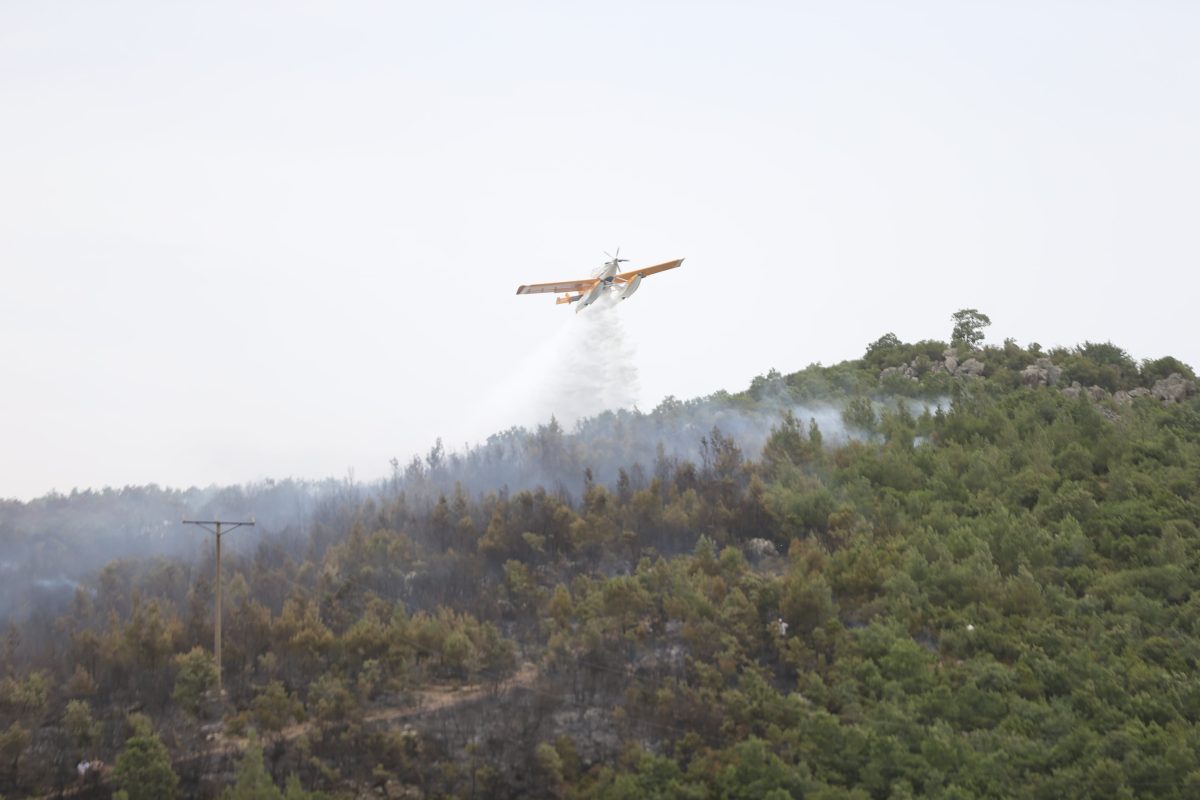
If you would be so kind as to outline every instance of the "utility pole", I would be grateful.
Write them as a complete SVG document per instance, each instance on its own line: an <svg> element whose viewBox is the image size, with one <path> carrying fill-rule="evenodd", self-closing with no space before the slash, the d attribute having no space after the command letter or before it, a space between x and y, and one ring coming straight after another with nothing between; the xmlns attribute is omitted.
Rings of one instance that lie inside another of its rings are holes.
<svg viewBox="0 0 1200 800"><path fill-rule="evenodd" d="M218 697L223 695L222 681L221 636L222 605L221 582L221 536L239 527L256 525L252 517L250 521L227 522L227 521L182 520L182 524L193 524L204 528L215 535L216 562L215 569L215 616L214 639L214 657L217 675ZM225 530L221 530L223 526L227 526Z"/></svg>

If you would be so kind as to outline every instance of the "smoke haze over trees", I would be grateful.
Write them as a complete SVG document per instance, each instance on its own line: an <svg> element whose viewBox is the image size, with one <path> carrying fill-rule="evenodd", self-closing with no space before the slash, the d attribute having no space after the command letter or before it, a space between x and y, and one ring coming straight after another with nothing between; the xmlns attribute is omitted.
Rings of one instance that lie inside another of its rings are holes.
<svg viewBox="0 0 1200 800"><path fill-rule="evenodd" d="M1200 398L1191 368L1170 357L1138 363L1107 341L1045 351L1037 344L982 346L975 326L951 343L879 337L859 360L758 377L746 391L594 415L568 427L555 421L498 433L476 446L453 451L438 443L376 483L290 481L227 489L172 491L152 487L55 496L0 506L0 528L13 582L0 665L0 792L22 796L75 783L75 763L86 757L117 766L90 775L97 795L128 786L136 769L187 796L376 792L473 797L1092 797L1192 797L1200 788L1200 594ZM262 527L231 537L225 569L224 700L212 693L212 541L177 527L183 515L256 514ZM35 582L56 576L79 584L51 596Z"/></svg>

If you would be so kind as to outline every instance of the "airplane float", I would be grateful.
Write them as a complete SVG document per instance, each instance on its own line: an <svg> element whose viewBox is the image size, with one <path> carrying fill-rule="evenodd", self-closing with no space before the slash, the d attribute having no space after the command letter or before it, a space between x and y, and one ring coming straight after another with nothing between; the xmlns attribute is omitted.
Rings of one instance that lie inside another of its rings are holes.
<svg viewBox="0 0 1200 800"><path fill-rule="evenodd" d="M619 258L619 247L616 255L608 255L610 259L592 277L578 280L523 285L518 287L516 294L565 293L556 300L556 304L578 303L576 313L591 305L607 290L619 291L619 300L627 299L637 290L644 277L681 266L683 258L639 269L618 273L619 264L628 260Z"/></svg>

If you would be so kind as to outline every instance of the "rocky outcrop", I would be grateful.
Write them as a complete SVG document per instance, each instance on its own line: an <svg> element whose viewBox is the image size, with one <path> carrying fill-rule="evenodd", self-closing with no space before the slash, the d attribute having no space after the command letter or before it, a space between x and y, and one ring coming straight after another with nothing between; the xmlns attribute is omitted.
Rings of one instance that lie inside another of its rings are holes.
<svg viewBox="0 0 1200 800"><path fill-rule="evenodd" d="M1063 370L1052 363L1050 359L1044 357L1036 360L1034 364L1025 367L1021 374L1022 384L1032 387L1057 386Z"/></svg>
<svg viewBox="0 0 1200 800"><path fill-rule="evenodd" d="M1070 398L1076 398L1083 397L1096 407L1097 412L1110 422L1117 422L1120 418L1120 414L1111 407L1107 402L1110 398L1109 392L1102 387L1095 385L1084 387L1076 381L1061 390L1063 395Z"/></svg>
<svg viewBox="0 0 1200 800"><path fill-rule="evenodd" d="M774 543L764 538L752 538L745 544L745 549L748 554L758 557L773 556L778 555L778 551Z"/></svg>
<svg viewBox="0 0 1200 800"><path fill-rule="evenodd" d="M1166 378L1156 382L1150 392L1154 397L1158 399L1165 405L1183 401L1197 392L1197 386L1195 382L1187 379L1178 373L1172 373Z"/></svg>
<svg viewBox="0 0 1200 800"><path fill-rule="evenodd" d="M1077 381L1061 390L1064 395L1070 398L1084 397L1094 403L1101 403L1111 398L1113 404L1119 407L1131 406L1138 398L1152 396L1164 405L1182 402L1198 392L1196 381L1188 379L1177 373L1173 373L1166 378L1157 381L1151 389L1138 387L1128 390L1120 390L1110 395L1108 391L1099 386L1082 387Z"/></svg>
<svg viewBox="0 0 1200 800"><path fill-rule="evenodd" d="M951 375L961 377L979 377L983 375L985 365L978 359L970 357L960 363L955 349L951 348L943 351L943 362L935 363L931 366L931 372L945 372Z"/></svg>
<svg viewBox="0 0 1200 800"><path fill-rule="evenodd" d="M1119 406L1126 406L1130 405L1138 398L1150 395L1151 391L1143 387L1138 387L1128 391L1120 390L1113 394L1113 402Z"/></svg>
<svg viewBox="0 0 1200 800"><path fill-rule="evenodd" d="M960 364L955 349L947 349L943 354L943 360L930 362L923 356L906 365L884 368L878 376L881 381L892 379L903 379L918 381L924 372L935 373L944 373L959 377L981 377L986 366L976 358L968 358Z"/></svg>
<svg viewBox="0 0 1200 800"><path fill-rule="evenodd" d="M1093 385L1089 387L1083 387L1079 382L1075 381L1068 387L1061 389L1063 396L1074 399L1082 396L1094 403L1102 402L1109 397L1108 391L1097 385Z"/></svg>
<svg viewBox="0 0 1200 800"><path fill-rule="evenodd" d="M879 377L880 381L891 379L908 379L914 381L919 380L919 376L914 365L908 365L901 367L891 367L885 368L880 372Z"/></svg>
<svg viewBox="0 0 1200 800"><path fill-rule="evenodd" d="M964 361L953 374L966 377L978 377L983 375L984 369L984 364L980 361L972 357Z"/></svg>
<svg viewBox="0 0 1200 800"><path fill-rule="evenodd" d="M1165 405L1184 401L1198 393L1197 382L1173 372L1167 378L1156 381L1152 388L1137 387L1112 393L1097 385L1085 387L1076 381L1060 390L1069 398L1086 397L1090 402L1101 403L1111 400L1116 407L1131 406L1138 398L1152 396ZM957 377L969 378L984 376L985 364L975 357L969 357L960 363L955 349L947 349L943 354L943 360L930 363L924 355L906 365L883 368L879 374L879 381L900 380L918 381L924 373L944 373ZM1047 357L1041 357L1021 371L1020 378L1023 385L1034 388L1059 386L1064 371Z"/></svg>

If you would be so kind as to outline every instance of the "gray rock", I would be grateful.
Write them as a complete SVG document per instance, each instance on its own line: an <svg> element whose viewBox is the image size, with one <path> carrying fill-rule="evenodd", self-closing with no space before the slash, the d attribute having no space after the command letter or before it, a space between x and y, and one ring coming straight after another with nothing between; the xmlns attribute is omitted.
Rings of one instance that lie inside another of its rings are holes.
<svg viewBox="0 0 1200 800"><path fill-rule="evenodd" d="M1062 369L1051 362L1049 358L1039 358L1036 363L1038 367L1046 370L1047 381L1048 385L1053 386L1058 384L1062 374Z"/></svg>
<svg viewBox="0 0 1200 800"><path fill-rule="evenodd" d="M1109 399L1109 393L1100 386L1096 385L1084 388L1077 382L1072 382L1071 386L1061 389L1064 396L1074 399L1075 398L1083 397L1093 403L1101 403Z"/></svg>
<svg viewBox="0 0 1200 800"><path fill-rule="evenodd" d="M1048 385L1048 378L1045 370L1035 365L1030 365L1023 369L1020 376L1023 385L1036 388Z"/></svg>
<svg viewBox="0 0 1200 800"><path fill-rule="evenodd" d="M1034 364L1028 366L1021 372L1022 382L1026 385L1037 387L1042 386L1056 386L1062 374L1062 369L1054 364L1049 358L1043 357L1036 360Z"/></svg>
<svg viewBox="0 0 1200 800"><path fill-rule="evenodd" d="M1120 406L1126 406L1131 405L1137 398L1148 396L1151 394L1150 390L1143 387L1138 387L1128 391L1123 390L1116 392L1113 396L1114 403Z"/></svg>
<svg viewBox="0 0 1200 800"><path fill-rule="evenodd" d="M879 379L882 381L892 378L903 378L916 381L917 377L915 372L911 366L906 366L902 367L889 367L884 369L880 372Z"/></svg>
<svg viewBox="0 0 1200 800"><path fill-rule="evenodd" d="M778 555L778 551L773 542L764 538L752 538L745 544L745 550L749 553L756 556L769 556Z"/></svg>
<svg viewBox="0 0 1200 800"><path fill-rule="evenodd" d="M984 364L980 361L972 357L967 359L959 366L956 374L966 376L982 376L984 369Z"/></svg>
<svg viewBox="0 0 1200 800"><path fill-rule="evenodd" d="M1180 402L1197 393L1197 387L1195 382L1187 379L1178 373L1172 373L1167 378L1157 381L1150 391L1154 397L1158 399L1166 406L1176 402Z"/></svg>

